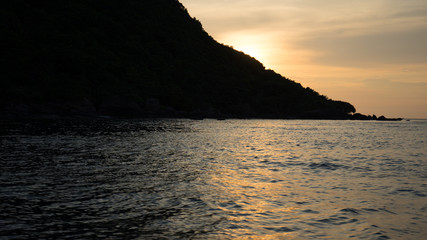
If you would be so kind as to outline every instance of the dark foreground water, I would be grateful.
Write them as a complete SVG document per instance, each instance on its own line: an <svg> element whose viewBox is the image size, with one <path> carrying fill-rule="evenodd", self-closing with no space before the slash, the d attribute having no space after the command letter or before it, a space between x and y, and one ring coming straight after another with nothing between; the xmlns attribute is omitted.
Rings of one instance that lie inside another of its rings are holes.
<svg viewBox="0 0 427 240"><path fill-rule="evenodd" d="M287 239L425 239L427 235L427 121L378 122L362 121L238 120L219 121L215 120L51 120L32 122L2 122L0 130L0 157L1 161L0 190L0 239L91 239L95 238L118 239Z"/></svg>

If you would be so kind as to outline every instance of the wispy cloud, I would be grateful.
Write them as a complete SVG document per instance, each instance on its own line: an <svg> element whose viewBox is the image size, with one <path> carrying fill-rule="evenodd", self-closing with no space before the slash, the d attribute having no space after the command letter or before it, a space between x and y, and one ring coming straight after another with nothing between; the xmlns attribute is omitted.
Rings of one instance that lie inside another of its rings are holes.
<svg viewBox="0 0 427 240"><path fill-rule="evenodd" d="M226 35L242 32L246 35L253 34L271 35L271 42L278 43L291 44L293 48L298 48L312 51L323 56L314 58L313 61L317 64L354 64L359 65L365 62L371 65L377 62L405 63L412 62L425 62L427 57L427 50L425 46L427 35L427 1L421 0L404 1L388 0L361 0L357 1L325 0L321 1L313 0L292 1L288 0L236 0L232 1L220 0L191 0L191 7L205 9L196 17L201 17L205 26L210 33L220 40L230 38ZM190 4L190 0L185 0L182 2Z"/></svg>
<svg viewBox="0 0 427 240"><path fill-rule="evenodd" d="M427 0L362 0L352 1L330 0L197 0L180 0L188 8L190 13L201 21L206 31L220 42L253 52L258 52L257 57L268 67L307 86L311 87L330 97L352 102L361 112L375 112L371 110L388 109L395 117L400 110L403 115L410 114L427 117L427 68ZM375 84L366 84L373 79L383 79ZM407 104L399 109L393 108L404 103ZM381 96L388 101L380 100L377 96Z"/></svg>
<svg viewBox="0 0 427 240"><path fill-rule="evenodd" d="M427 63L427 28L424 29L414 29L405 31L387 32L370 33L353 36L345 36L338 32L329 32L323 35L307 36L295 43L296 47L307 49L320 53L320 56L315 57L311 60L316 64L352 67L374 67L375 65L394 64L410 64Z"/></svg>

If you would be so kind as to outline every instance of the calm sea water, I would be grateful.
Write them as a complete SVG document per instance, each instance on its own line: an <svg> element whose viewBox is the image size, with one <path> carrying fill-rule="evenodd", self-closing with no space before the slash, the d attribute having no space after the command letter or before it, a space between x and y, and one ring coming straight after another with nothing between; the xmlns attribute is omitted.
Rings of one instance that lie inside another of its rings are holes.
<svg viewBox="0 0 427 240"><path fill-rule="evenodd" d="M0 130L1 187L0 192L0 239L240 239L425 239L427 235L427 120L394 122L352 121L254 120L198 121L186 120L48 120L32 122L2 122Z"/></svg>

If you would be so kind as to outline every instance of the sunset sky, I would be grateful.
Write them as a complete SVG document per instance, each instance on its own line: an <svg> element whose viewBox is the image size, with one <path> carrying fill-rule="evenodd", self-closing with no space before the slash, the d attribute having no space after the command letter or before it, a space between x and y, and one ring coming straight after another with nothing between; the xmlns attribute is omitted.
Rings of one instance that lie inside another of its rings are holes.
<svg viewBox="0 0 427 240"><path fill-rule="evenodd" d="M274 70L282 75L313 89L330 98L350 102L355 106L358 112L365 114L385 115L386 117L427 118L427 0L357 0L353 1L329 0L180 0L192 16L199 20L207 32L219 42L231 46L256 58L268 68Z"/></svg>

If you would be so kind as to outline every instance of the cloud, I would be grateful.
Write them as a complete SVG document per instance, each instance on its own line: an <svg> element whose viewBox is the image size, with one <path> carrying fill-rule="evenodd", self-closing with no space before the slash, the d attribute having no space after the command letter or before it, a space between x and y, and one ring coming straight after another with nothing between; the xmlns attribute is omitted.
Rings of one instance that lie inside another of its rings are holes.
<svg viewBox="0 0 427 240"><path fill-rule="evenodd" d="M427 1L421 0L402 1L398 0L360 0L356 1L328 0L302 0L298 1L288 0L180 0L192 10L198 11L198 15L206 29L212 36L222 43L236 46L236 42L248 42L235 40L240 36L245 38L258 35L262 36L270 52L276 52L274 57L283 56L294 56L303 53L298 59L305 59L305 63L343 67L370 68L387 64L418 64L427 62L427 48L425 44L427 40ZM274 60L266 60L270 62L278 62ZM231 38L236 41L229 42Z"/></svg>
<svg viewBox="0 0 427 240"><path fill-rule="evenodd" d="M301 40L295 43L298 48L309 49L320 54L312 59L316 64L341 66L350 67L371 67L376 64L412 64L427 63L427 28L423 29L414 29L406 31L371 33L362 35L350 36L345 36L338 32L326 32L322 35L317 34L314 36L304 36L306 40Z"/></svg>
<svg viewBox="0 0 427 240"><path fill-rule="evenodd" d="M188 9L191 15L200 20L207 32L220 42L240 49L258 51L264 65L278 72L318 91L332 98L352 102L360 112L382 114L389 116L420 117L427 118L427 99L426 94L427 88L427 0L361 0L353 1L329 0L180 0Z"/></svg>

